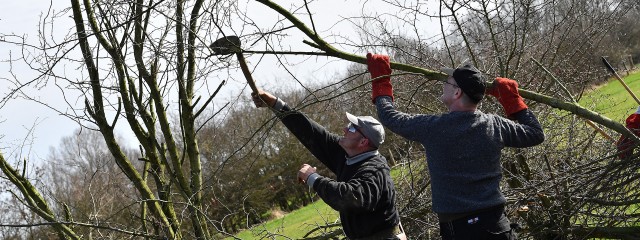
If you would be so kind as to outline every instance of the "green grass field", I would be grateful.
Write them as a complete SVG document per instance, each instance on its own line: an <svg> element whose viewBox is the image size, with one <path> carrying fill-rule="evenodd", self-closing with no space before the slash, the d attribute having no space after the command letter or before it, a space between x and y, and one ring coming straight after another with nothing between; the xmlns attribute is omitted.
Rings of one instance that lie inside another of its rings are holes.
<svg viewBox="0 0 640 240"><path fill-rule="evenodd" d="M323 226L338 221L338 213L321 200L287 214L281 218L269 221L263 224L255 226L248 230L243 231L237 234L236 237L242 239L261 239L268 234L275 234L285 236L280 238L276 237L275 239L294 239L302 238L305 234L318 226ZM274 239L270 237L269 239Z"/></svg>
<svg viewBox="0 0 640 240"><path fill-rule="evenodd" d="M580 105L589 109L600 113L616 121L623 123L628 115L636 111L638 104L617 79L612 78L605 84L600 86L589 92L579 101ZM640 71L637 71L625 77L623 79L636 96L640 97Z"/></svg>
<svg viewBox="0 0 640 240"><path fill-rule="evenodd" d="M332 209L322 201L319 201L287 214L283 217L255 226L248 230L242 231L235 236L241 239L262 239L268 233L284 236L280 238L276 237L275 239L295 239L302 238L305 234L318 226L326 225L338 221L338 213ZM638 105L635 101L616 79L609 80L609 82L590 91L580 100L580 104L587 108L600 113L612 119L623 123L627 116L635 111ZM628 86L633 90L636 95L640 95L640 72L635 72L624 78ZM392 173L393 178L397 178L400 171L396 168Z"/></svg>

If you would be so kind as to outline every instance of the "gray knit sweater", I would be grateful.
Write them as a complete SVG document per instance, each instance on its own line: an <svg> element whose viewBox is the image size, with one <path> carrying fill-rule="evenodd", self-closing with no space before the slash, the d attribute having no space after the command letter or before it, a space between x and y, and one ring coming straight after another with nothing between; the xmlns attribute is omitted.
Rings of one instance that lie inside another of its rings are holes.
<svg viewBox="0 0 640 240"><path fill-rule="evenodd" d="M483 113L479 111L471 112L452 112L439 115L430 115L426 114L412 115L396 111L391 98L384 96L376 98L376 105L380 122L391 131L407 139L421 143L425 150L431 181L433 211L437 213L452 214L470 212L502 204L506 201L500 190L499 184L502 177L500 159L503 147L527 147L537 145L544 141L544 133L538 121L531 111L524 110L515 114L517 122L495 115Z"/></svg>

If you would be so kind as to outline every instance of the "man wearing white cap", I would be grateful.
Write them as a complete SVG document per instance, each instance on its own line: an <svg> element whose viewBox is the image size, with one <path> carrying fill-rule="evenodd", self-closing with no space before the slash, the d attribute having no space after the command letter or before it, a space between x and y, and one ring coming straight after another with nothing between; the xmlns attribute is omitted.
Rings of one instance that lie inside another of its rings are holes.
<svg viewBox="0 0 640 240"><path fill-rule="evenodd" d="M506 78L495 78L494 87L486 90L485 78L481 72L470 64L454 69L441 69L449 76L444 82L440 99L450 111L440 114L408 114L396 110L393 101L393 91L389 76L391 72L389 56L367 54L368 69L372 78L372 100L377 107L378 117L385 127L404 138L421 143L425 150L431 181L433 211L438 215L441 235L444 240L453 239L460 240L471 239L475 240L490 239L517 239L504 212L506 200L500 190L500 181L502 177L501 152L504 147L512 147L523 148L537 145L543 142L545 137L542 128L534 114L529 109L519 94L517 82ZM497 98L505 110L507 118L478 111L478 106L486 93Z"/></svg>
<svg viewBox="0 0 640 240"><path fill-rule="evenodd" d="M402 232L399 226L399 215L395 206L396 200L396 193L390 174L390 169L385 158L379 154L378 148L384 141L385 134L382 125L374 118L370 116L356 116L346 113L349 124L343 128L344 135L340 136L329 131L300 112L290 108L285 102L264 91L260 90L258 94L253 94L253 101L257 107L269 107L275 112L282 122L315 157L337 176L335 180L319 175L313 166L304 164L298 172L298 180L315 190L320 197L330 206L339 212L342 226L345 234L349 239L400 239L398 235L402 236Z"/></svg>

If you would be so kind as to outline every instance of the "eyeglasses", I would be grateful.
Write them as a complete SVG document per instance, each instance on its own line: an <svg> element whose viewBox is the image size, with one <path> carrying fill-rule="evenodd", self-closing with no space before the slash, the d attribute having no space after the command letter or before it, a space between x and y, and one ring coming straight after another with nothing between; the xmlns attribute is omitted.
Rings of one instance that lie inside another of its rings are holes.
<svg viewBox="0 0 640 240"><path fill-rule="evenodd" d="M364 135L353 123L349 123L347 126L347 128L348 132L353 133L358 132L364 136Z"/></svg>
<svg viewBox="0 0 640 240"><path fill-rule="evenodd" d="M444 81L440 81L444 84L447 84L457 88L460 88L458 85L450 83L446 80L442 80Z"/></svg>

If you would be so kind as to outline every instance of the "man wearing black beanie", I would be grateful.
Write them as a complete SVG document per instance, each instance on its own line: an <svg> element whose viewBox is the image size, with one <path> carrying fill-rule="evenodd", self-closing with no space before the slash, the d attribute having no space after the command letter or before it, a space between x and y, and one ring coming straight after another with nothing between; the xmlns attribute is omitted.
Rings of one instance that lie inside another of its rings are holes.
<svg viewBox="0 0 640 240"><path fill-rule="evenodd" d="M496 78L492 89L486 89L484 75L470 64L454 69L442 69L448 76L443 85L443 93L439 99L449 108L449 113L409 115L396 110L393 101L393 91L390 79L391 70L389 56L367 54L368 68L372 78L372 100L377 108L379 120L386 128L407 139L421 143L425 150L431 181L433 211L438 215L440 226L440 234L443 239L516 239L516 234L512 229L504 211L506 200L500 190L500 182L502 175L500 160L503 147L514 147L523 148L537 145L543 142L545 137L541 125L519 95L517 84L514 80L503 78ZM496 97L504 108L507 118L481 112L477 108L486 93Z"/></svg>

